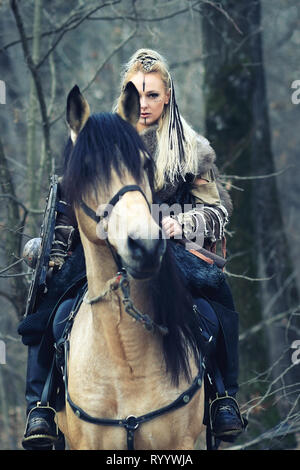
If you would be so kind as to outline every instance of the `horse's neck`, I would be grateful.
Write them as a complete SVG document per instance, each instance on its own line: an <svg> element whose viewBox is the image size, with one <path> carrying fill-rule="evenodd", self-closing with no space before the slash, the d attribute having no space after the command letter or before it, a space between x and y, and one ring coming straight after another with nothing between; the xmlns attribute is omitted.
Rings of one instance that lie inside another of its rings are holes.
<svg viewBox="0 0 300 470"><path fill-rule="evenodd" d="M145 330L141 323L135 321L125 310L122 300L122 293L120 289L110 292L100 301L92 305L93 327L91 333L95 345L105 342L111 357L115 357L118 362L124 362L136 374L144 374L145 362L141 361L142 357L158 369L161 365L161 355L160 338L153 338L152 334ZM110 280L116 275L117 267L108 248L104 246L98 246L89 245L85 250L88 284L88 295L89 299L99 296L107 290ZM130 280L130 296L135 306L143 313L153 317L153 309L149 282ZM156 359L160 366L155 366ZM99 335L101 335L101 340L99 343ZM153 368L149 366L148 371Z"/></svg>
<svg viewBox="0 0 300 470"><path fill-rule="evenodd" d="M96 245L87 241L84 238L82 241L84 250L89 293L89 297L94 297L98 295L109 279L112 279L115 275L117 271L116 265L108 248L104 245Z"/></svg>

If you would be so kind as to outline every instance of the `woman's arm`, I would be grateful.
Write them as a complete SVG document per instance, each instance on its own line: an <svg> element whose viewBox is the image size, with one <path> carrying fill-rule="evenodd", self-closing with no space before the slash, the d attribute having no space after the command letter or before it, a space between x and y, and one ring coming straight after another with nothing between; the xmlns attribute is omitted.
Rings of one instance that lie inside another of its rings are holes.
<svg viewBox="0 0 300 470"><path fill-rule="evenodd" d="M203 243L208 248L218 240L223 240L225 227L228 222L231 209L231 202L227 192L224 188L227 197L223 202L215 176L215 173L213 169L196 177L191 187L191 193L195 201L195 205L193 209L177 215L173 217L177 223L172 232L179 235L180 229L187 239ZM222 190L221 195L225 194Z"/></svg>
<svg viewBox="0 0 300 470"><path fill-rule="evenodd" d="M59 270L68 256L73 244L76 240L77 224L74 212L71 206L66 201L63 188L63 184L60 180L59 184L58 193L59 201L57 214L55 223L54 238L50 254L50 259Z"/></svg>

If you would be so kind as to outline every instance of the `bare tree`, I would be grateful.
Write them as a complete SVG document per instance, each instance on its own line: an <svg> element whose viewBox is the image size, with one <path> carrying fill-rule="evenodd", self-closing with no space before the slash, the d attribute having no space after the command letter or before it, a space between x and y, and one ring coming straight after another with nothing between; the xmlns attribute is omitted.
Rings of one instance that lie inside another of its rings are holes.
<svg viewBox="0 0 300 470"><path fill-rule="evenodd" d="M235 211L232 226L235 236L229 241L229 249L232 256L229 270L240 274L240 280L234 279L234 290L243 328L249 328L257 323L263 324L264 328L257 330L255 347L261 356L260 364L252 362L251 344L246 342L247 334L244 339L241 363L244 377L247 369L270 367L273 380L282 380L290 391L287 395L284 387L278 387L276 405L282 418L287 416L295 403L297 391L296 369L291 363L290 346L296 337L294 325L298 319L294 309L298 304L298 295L295 284L295 275L292 265L281 213L277 189L276 172L271 147L270 130L262 48L260 0L234 2L225 0L218 3L219 9L207 4L203 10L203 35L205 51L210 55L205 61L205 86L207 134L213 144L222 163L223 171L245 179L238 181L240 191L233 192ZM279 314L286 311L287 317L292 308L294 314L289 317L289 329ZM218 50L218 61L209 57ZM256 278L260 282L248 282ZM263 386L263 382L256 381L259 386ZM230 176L225 181L230 185Z"/></svg>

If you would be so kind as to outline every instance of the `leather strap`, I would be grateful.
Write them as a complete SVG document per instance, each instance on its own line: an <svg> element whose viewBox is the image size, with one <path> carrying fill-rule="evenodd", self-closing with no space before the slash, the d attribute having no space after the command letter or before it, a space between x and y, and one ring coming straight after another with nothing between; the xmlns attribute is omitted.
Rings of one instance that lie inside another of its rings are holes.
<svg viewBox="0 0 300 470"><path fill-rule="evenodd" d="M65 354L63 375L65 387L66 400L77 417L87 422L94 424L108 426L116 426L125 428L127 432L127 444L128 450L134 450L134 434L136 430L143 423L169 412L173 411L182 407L189 403L196 393L201 388L205 366L201 357L200 360L198 374L193 381L192 385L175 400L168 405L138 417L132 415L127 417L126 419L113 419L93 417L87 413L80 407L73 402L69 394L68 387L68 368L69 346L69 340L70 334L74 320L81 304L84 293L81 289L81 296L78 296L64 330L64 354Z"/></svg>
<svg viewBox="0 0 300 470"><path fill-rule="evenodd" d="M141 193L145 199L147 203L149 210L151 210L151 207L144 192L142 190L138 185L126 185L119 190L112 198L107 205L113 206L114 207L122 196L126 193L132 191L137 191ZM96 212L92 209L82 200L80 203L81 207L87 216L88 216L98 224L104 218L108 217L109 213L108 210L105 215L98 216ZM106 237L106 243L109 248L117 266L119 271L121 271L123 266L120 257L112 246Z"/></svg>
<svg viewBox="0 0 300 470"><path fill-rule="evenodd" d="M65 343L65 364L64 379L66 390L66 398L72 410L78 418L90 423L98 425L124 427L127 432L127 446L128 450L134 450L134 434L140 425L166 413L176 410L188 404L202 385L202 381L204 369L202 362L200 363L199 372L192 384L186 391L181 394L178 398L168 405L138 417L132 415L127 417L126 419L113 419L93 417L87 413L80 407L73 402L68 391L67 368L69 345L67 340Z"/></svg>
<svg viewBox="0 0 300 470"><path fill-rule="evenodd" d="M141 193L144 197L148 205L148 206L150 210L150 205L145 194L142 190L138 185L127 185L123 187L112 197L108 204L114 207L122 196L126 193L132 191L137 191ZM93 220L97 223L99 223L101 219L107 217L108 214L104 216L100 216L96 214L96 212L92 209L82 200L80 203L80 205L84 212Z"/></svg>

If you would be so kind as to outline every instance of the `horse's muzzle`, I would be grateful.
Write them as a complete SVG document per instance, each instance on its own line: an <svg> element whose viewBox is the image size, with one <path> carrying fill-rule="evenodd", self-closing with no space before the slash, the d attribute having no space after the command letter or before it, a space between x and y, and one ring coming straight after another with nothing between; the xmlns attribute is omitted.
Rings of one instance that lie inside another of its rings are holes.
<svg viewBox="0 0 300 470"><path fill-rule="evenodd" d="M162 259L166 248L166 242L163 238L155 239L136 239L129 236L127 241L129 256L128 260L123 259L124 266L131 276L137 279L144 279L153 277L153 275L157 273L160 268Z"/></svg>

